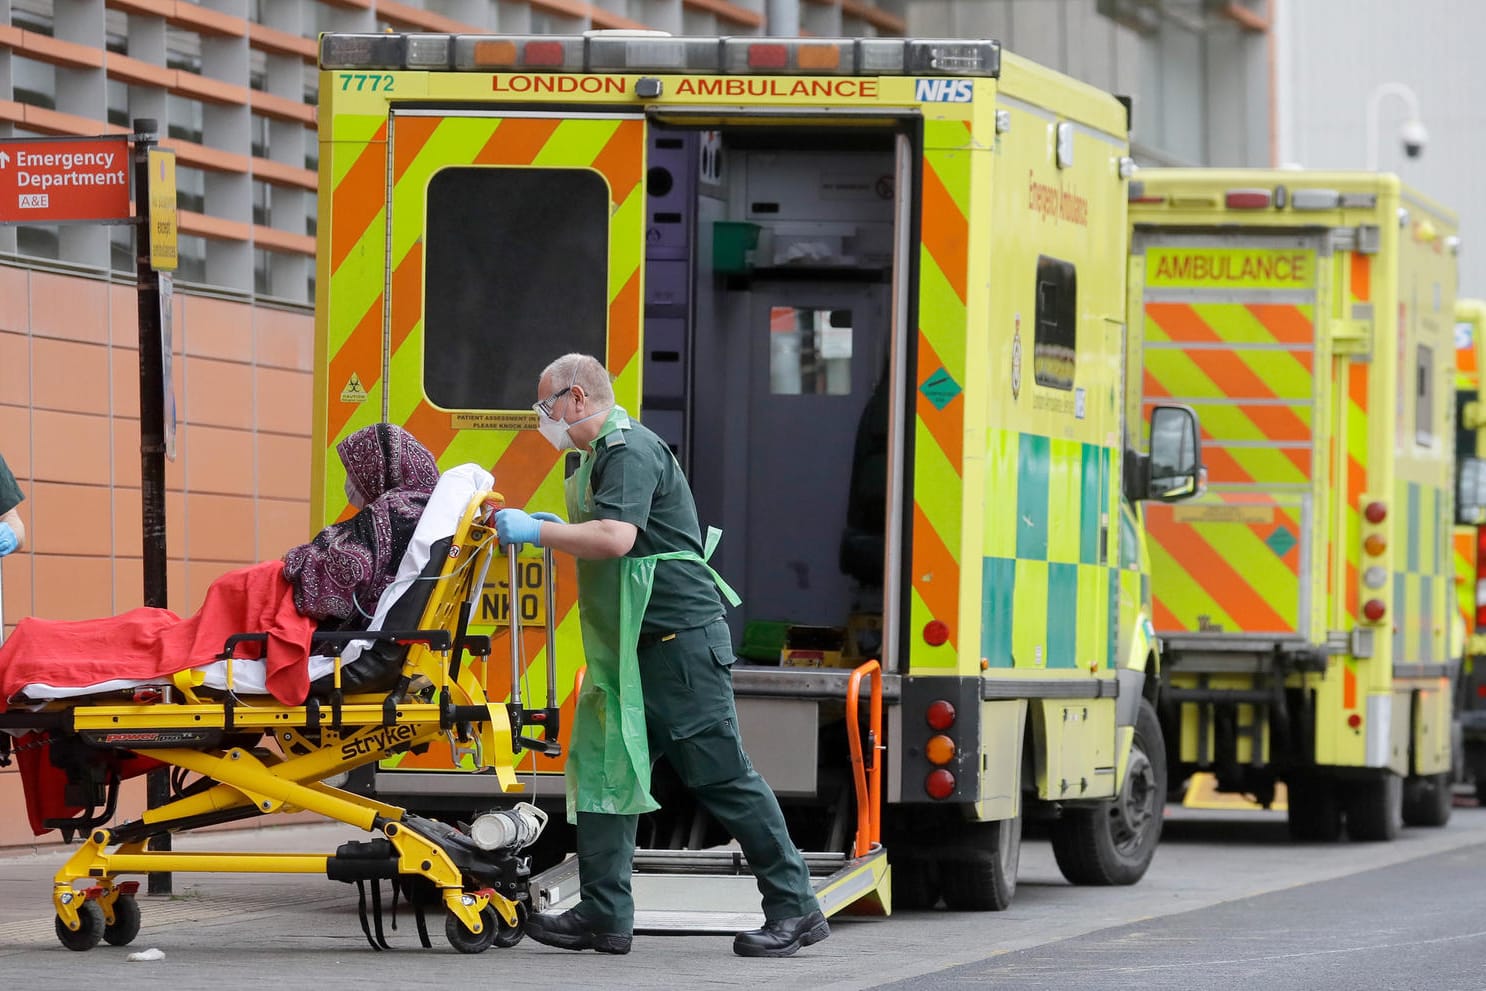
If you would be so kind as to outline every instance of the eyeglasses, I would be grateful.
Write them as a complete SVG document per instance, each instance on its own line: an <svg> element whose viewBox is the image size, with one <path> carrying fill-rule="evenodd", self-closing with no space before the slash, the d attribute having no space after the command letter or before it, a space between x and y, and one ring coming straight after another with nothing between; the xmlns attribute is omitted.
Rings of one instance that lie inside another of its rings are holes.
<svg viewBox="0 0 1486 991"><path fill-rule="evenodd" d="M548 419L554 419L553 414L554 404L562 397L571 391L572 387L571 385L558 391L547 398L534 404L532 408L537 412Z"/></svg>

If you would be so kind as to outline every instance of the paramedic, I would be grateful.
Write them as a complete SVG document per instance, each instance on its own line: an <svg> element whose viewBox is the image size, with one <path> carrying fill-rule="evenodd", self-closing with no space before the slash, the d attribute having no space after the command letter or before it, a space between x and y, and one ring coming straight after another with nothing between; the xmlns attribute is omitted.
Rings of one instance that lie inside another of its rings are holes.
<svg viewBox="0 0 1486 991"><path fill-rule="evenodd" d="M15 478L1 455L0 458L0 558L25 547L25 529L16 507L25 499Z"/></svg>
<svg viewBox="0 0 1486 991"><path fill-rule="evenodd" d="M346 472L345 492L349 504L359 512L347 520L327 526L312 542L294 547L284 555L284 576L294 587L294 605L301 614L317 620L322 631L365 628L383 591L391 584L440 473L433 454L402 427L377 422L351 434L336 445Z"/></svg>
<svg viewBox="0 0 1486 991"><path fill-rule="evenodd" d="M573 353L554 360L539 378L538 428L557 449L578 448L582 461L567 483L568 524L551 515L504 509L495 518L502 544L537 544L578 557L580 618L588 670L577 704L568 765L569 818L576 820L581 902L568 912L532 915L525 930L534 940L555 947L629 953L633 923L631 877L638 813L657 808L649 793L649 754L664 754L691 793L738 841L758 880L766 925L735 937L734 951L743 956L787 956L830 935L814 895L806 866L789 836L777 799L744 753L737 726L730 665L735 661L715 575L706 564L694 503L686 480L666 444L616 406L608 373L595 357Z"/></svg>

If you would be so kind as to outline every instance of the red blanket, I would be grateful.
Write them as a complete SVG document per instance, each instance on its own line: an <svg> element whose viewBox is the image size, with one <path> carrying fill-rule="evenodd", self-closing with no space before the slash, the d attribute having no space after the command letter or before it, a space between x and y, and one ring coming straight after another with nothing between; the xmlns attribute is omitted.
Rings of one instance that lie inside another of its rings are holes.
<svg viewBox="0 0 1486 991"><path fill-rule="evenodd" d="M283 563L274 560L224 574L211 584L200 611L184 621L167 609L141 607L114 618L66 622L23 618L0 649L0 712L8 700L28 684L38 683L61 687L83 687L115 679L152 680L212 662L229 635L246 632L267 633L266 655L261 644L240 644L237 657L266 659L266 688L280 703L299 705L309 693L308 654L316 622L299 614L293 604L293 587L283 576Z"/></svg>

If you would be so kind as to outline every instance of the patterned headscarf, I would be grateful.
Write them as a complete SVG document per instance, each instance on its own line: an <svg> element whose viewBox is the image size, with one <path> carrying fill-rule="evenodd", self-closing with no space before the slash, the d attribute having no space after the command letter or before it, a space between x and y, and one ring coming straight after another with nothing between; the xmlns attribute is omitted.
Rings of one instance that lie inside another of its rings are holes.
<svg viewBox="0 0 1486 991"><path fill-rule="evenodd" d="M322 628L364 628L382 593L391 582L440 473L433 455L407 431L392 424L377 423L357 431L336 445L352 485L368 502L353 518L326 528L310 543L293 548L284 556L284 575L294 586L295 604L300 613L322 621Z"/></svg>

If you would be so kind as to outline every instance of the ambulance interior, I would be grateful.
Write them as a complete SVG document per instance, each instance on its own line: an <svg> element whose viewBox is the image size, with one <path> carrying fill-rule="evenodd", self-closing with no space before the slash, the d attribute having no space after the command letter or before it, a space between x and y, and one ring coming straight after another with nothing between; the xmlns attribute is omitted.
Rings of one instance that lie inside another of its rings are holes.
<svg viewBox="0 0 1486 991"><path fill-rule="evenodd" d="M901 327L894 329L894 261L906 239L899 198L910 139L894 127L877 124L864 126L745 125L708 131L652 126L649 149L644 374L641 420L670 443L689 474L702 527L718 526L724 536L711 562L744 599L729 615L740 664L850 667L882 653L886 544L889 505L890 419L895 409L893 363L903 352Z"/></svg>

